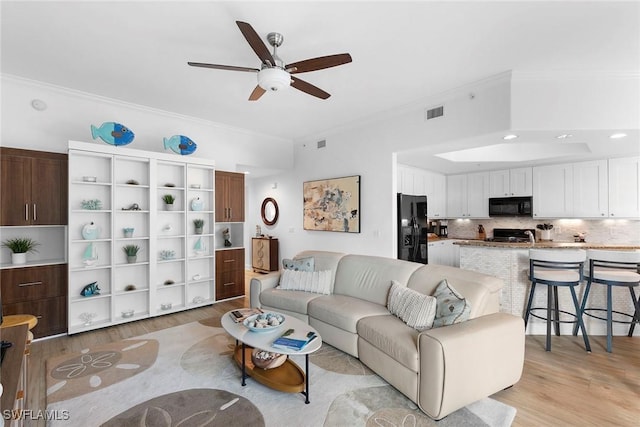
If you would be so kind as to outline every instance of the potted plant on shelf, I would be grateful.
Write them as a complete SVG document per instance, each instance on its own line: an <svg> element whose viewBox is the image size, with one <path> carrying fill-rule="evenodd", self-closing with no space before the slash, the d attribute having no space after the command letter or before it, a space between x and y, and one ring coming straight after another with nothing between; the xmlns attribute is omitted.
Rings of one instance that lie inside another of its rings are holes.
<svg viewBox="0 0 640 427"><path fill-rule="evenodd" d="M30 238L13 238L3 241L1 245L10 249L12 253L12 264L26 264L26 254L36 252L38 251L34 248L40 244L34 240Z"/></svg>
<svg viewBox="0 0 640 427"><path fill-rule="evenodd" d="M172 195L170 194L166 194L162 196L162 200L164 201L165 205L165 210L173 210L175 199L176 198Z"/></svg>
<svg viewBox="0 0 640 427"><path fill-rule="evenodd" d="M193 221L195 228L195 234L202 234L203 232L203 228L205 221L202 219L194 219Z"/></svg>
<svg viewBox="0 0 640 427"><path fill-rule="evenodd" d="M140 250L140 247L136 245L131 244L123 246L123 249L127 257L127 262L130 263L135 263L137 260L137 254Z"/></svg>
<svg viewBox="0 0 640 427"><path fill-rule="evenodd" d="M550 241L551 240L551 230L553 229L553 225L548 223L544 223L542 224L537 224L536 228L540 230L540 240Z"/></svg>

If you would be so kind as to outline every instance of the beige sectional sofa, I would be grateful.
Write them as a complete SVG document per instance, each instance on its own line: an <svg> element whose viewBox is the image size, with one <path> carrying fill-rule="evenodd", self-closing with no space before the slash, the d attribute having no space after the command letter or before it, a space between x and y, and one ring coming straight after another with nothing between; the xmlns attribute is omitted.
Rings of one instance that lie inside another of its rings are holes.
<svg viewBox="0 0 640 427"><path fill-rule="evenodd" d="M278 289L280 272L274 272L251 279L250 288L251 306L276 311L302 319L319 331L323 341L357 358L418 405L424 413L437 420L473 402L513 385L520 380L524 361L524 327L522 318L499 312L499 297L503 282L498 278L453 267L420 264L387 258L318 251L304 251L294 258L314 257L316 271L331 270L333 276L332 293L328 295L299 291ZM446 279L448 283L467 299L471 307L469 320L447 326L425 330L420 332L410 327L387 310L386 303L392 280L422 293L431 295L442 279Z"/></svg>

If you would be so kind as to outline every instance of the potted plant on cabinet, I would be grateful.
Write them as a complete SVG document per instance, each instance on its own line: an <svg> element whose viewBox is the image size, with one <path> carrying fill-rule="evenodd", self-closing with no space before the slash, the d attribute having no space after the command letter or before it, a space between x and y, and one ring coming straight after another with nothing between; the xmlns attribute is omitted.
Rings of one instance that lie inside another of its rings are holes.
<svg viewBox="0 0 640 427"><path fill-rule="evenodd" d="M175 198L173 195L169 194L166 194L162 196L162 200L164 201L165 205L165 210L173 210L174 206Z"/></svg>
<svg viewBox="0 0 640 427"><path fill-rule="evenodd" d="M127 262L130 263L135 263L137 260L137 254L140 250L140 247L136 245L131 244L123 246L123 249L127 257Z"/></svg>
<svg viewBox="0 0 640 427"><path fill-rule="evenodd" d="M194 219L193 221L195 228L195 234L202 234L203 232L203 228L205 221L202 219Z"/></svg>
<svg viewBox="0 0 640 427"><path fill-rule="evenodd" d="M36 252L38 251L34 248L40 244L34 240L30 238L13 238L3 241L1 245L10 249L12 253L12 264L26 264L26 254Z"/></svg>

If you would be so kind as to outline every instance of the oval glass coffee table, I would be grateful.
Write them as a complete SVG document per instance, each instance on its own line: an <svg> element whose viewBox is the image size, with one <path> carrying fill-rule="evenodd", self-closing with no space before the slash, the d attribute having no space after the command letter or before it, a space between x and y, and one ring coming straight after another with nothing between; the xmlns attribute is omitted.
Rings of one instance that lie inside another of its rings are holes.
<svg viewBox="0 0 640 427"><path fill-rule="evenodd" d="M318 332L308 324L292 316L283 315L286 320L281 326L273 330L265 332L252 332L241 323L236 323L230 310L222 316L221 323L224 330L236 339L237 344L234 353L234 358L242 370L242 386L246 385L245 379L250 376L262 384L276 390L292 393L302 393L305 397L305 403L309 404L309 355L319 349L322 344L322 340ZM254 348L270 352L288 355L305 355L305 368L304 373L299 366L289 358L281 366L270 369L264 369L254 366L251 355ZM298 333L314 332L317 337L311 341L301 350L290 350L272 347L272 343L288 329L293 329Z"/></svg>

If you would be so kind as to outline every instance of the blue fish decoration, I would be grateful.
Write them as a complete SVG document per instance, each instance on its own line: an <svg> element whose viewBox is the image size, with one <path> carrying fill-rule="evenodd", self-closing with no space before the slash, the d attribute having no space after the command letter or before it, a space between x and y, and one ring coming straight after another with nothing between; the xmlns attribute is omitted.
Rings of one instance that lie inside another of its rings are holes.
<svg viewBox="0 0 640 427"><path fill-rule="evenodd" d="M98 128L91 124L91 131L93 139L99 138L111 145L117 146L126 145L132 142L136 135L128 128L121 124L113 122L105 122Z"/></svg>
<svg viewBox="0 0 640 427"><path fill-rule="evenodd" d="M197 148L197 144L186 136L180 135L175 135L170 138L163 138L164 146L165 150L170 149L177 154L186 155L192 154Z"/></svg>
<svg viewBox="0 0 640 427"><path fill-rule="evenodd" d="M85 297L95 295L99 295L100 293L100 289L97 284L97 282L92 282L84 287L81 291L80 294Z"/></svg>

